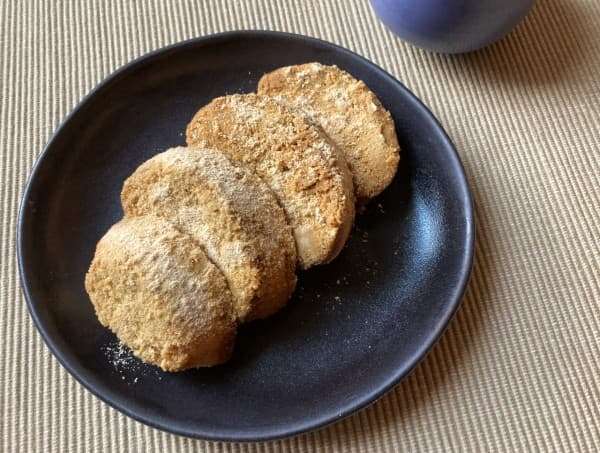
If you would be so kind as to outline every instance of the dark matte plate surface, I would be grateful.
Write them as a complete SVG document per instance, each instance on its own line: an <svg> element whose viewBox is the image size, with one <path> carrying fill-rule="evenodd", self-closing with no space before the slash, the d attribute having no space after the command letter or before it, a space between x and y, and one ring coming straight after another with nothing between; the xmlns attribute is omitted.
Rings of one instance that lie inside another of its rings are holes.
<svg viewBox="0 0 600 453"><path fill-rule="evenodd" d="M326 42L300 36L268 32L234 32L188 41L147 55L117 71L86 97L58 130L36 164L24 195L19 219L18 250L22 283L31 314L46 343L64 366L89 390L121 411L149 425L188 436L229 440L257 440L288 436L332 422L372 402L408 373L438 338L460 302L470 272L473 249L473 218L470 194L461 165L450 140L428 110L406 88L382 70L356 54ZM336 64L367 83L393 115L402 149L401 167L393 184L356 220L356 228L347 246L334 263L300 274L298 290L288 307L270 319L245 326L240 330L233 359L224 366L175 374L165 373L115 349L115 337L98 323L82 283L97 241L122 214L118 197L124 180L143 161L171 146L184 144L183 129L196 110L217 95L254 90L261 75L277 67L311 61Z"/></svg>

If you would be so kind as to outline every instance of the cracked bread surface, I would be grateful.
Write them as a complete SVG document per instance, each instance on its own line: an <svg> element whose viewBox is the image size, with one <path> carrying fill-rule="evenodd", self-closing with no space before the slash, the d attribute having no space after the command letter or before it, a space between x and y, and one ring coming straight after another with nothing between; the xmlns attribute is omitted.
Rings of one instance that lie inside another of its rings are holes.
<svg viewBox="0 0 600 453"><path fill-rule="evenodd" d="M305 114L309 119L322 127L344 154L354 178L355 191L358 201L364 202L380 193L389 185L396 173L400 157L400 150L392 117L365 83L356 79L346 72L335 66L329 66L314 62L305 64L280 68L264 75L259 81L258 94L273 96L277 100Z"/></svg>
<svg viewBox="0 0 600 453"><path fill-rule="evenodd" d="M100 322L111 330L143 361L156 365L167 371L176 371L219 364L229 359L234 342L236 327L232 294L221 271L209 260L201 246L163 219L149 216L124 219L111 227L97 245L94 257L85 279L85 286Z"/></svg>
<svg viewBox="0 0 600 453"><path fill-rule="evenodd" d="M306 268L331 261L341 250L349 234L354 218L354 192L352 178L344 157L319 127L267 96L246 94L219 97L200 109L187 126L186 139L189 146L220 149L233 161L249 169L264 181L274 193L284 210L294 233L300 266Z"/></svg>
<svg viewBox="0 0 600 453"><path fill-rule="evenodd" d="M159 154L142 164L125 182L121 195L125 215L130 217L151 214L164 218L202 245L210 258L224 274L235 299L237 317L242 321L266 317L285 305L294 290L296 282L295 269L297 259L294 239L283 210L270 190L256 175L230 161L222 152L212 149L199 149L178 147Z"/></svg>

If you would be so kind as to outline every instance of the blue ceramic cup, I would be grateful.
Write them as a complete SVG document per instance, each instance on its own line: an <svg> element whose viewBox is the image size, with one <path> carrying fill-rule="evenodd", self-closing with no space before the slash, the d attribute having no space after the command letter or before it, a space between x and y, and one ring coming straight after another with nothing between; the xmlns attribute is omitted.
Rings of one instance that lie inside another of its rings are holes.
<svg viewBox="0 0 600 453"><path fill-rule="evenodd" d="M419 47L442 53L460 53L479 49L503 37L519 23L532 7L534 0L370 0L378 17L396 34L401 38Z"/></svg>

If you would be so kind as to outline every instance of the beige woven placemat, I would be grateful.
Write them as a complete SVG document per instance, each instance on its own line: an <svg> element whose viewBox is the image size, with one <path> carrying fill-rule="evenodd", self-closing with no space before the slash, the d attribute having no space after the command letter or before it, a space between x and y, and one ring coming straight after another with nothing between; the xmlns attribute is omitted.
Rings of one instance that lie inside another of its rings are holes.
<svg viewBox="0 0 600 453"><path fill-rule="evenodd" d="M82 1L60 2L0 0L0 452L342 451L600 451L600 313L600 2L596 0L540 0L525 22L505 40L481 52L463 56L439 56L407 46L387 31L375 18L366 0L146 1ZM375 405L327 429L288 440L265 444L219 444L185 439L148 428L114 411L82 388L49 353L29 318L19 287L15 256L15 230L18 200L32 164L53 130L80 98L115 68L146 52L174 42L212 32L245 28L285 30L320 37L353 49L393 73L430 106L455 141L468 173L477 205L477 253L473 276L464 304L442 340L412 375Z"/></svg>

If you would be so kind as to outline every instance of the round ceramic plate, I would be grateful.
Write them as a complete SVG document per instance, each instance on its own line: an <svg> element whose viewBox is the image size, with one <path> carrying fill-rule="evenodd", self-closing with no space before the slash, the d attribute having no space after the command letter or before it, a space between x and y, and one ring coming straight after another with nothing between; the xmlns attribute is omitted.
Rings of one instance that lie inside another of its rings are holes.
<svg viewBox="0 0 600 453"><path fill-rule="evenodd" d="M135 419L161 429L188 436L224 440L263 440L293 435L331 423L371 403L407 375L440 336L460 302L471 270L474 231L471 197L461 164L450 140L427 108L399 82L366 59L335 45L307 37L273 32L232 32L182 42L139 58L108 77L79 104L56 132L36 164L23 197L18 225L18 255L22 284L32 318L52 352L74 377L102 400ZM232 359L223 366L170 374L140 362L118 344L114 335L99 323L84 288L84 277L99 239L122 215L119 196L123 181L145 160L170 147L184 144L184 128L197 109L219 95L254 91L261 75L277 67L314 61L337 65L367 83L394 117L402 150L400 168L393 184L358 217L350 242L334 262L299 274L298 289L287 307L271 318L241 327Z"/></svg>

